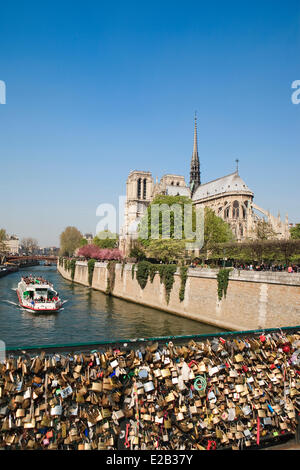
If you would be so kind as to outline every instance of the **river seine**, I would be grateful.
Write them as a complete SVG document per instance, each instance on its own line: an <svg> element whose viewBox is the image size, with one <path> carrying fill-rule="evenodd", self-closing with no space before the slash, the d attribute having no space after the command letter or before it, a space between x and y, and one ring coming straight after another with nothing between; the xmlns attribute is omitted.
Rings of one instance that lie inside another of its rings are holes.
<svg viewBox="0 0 300 470"><path fill-rule="evenodd" d="M95 290L65 280L57 271L55 266L36 266L27 268L0 278L0 340L4 341L7 347L23 347L55 344L60 345L75 343L85 343L165 336L186 335L216 333L223 331L218 328L157 310L112 297ZM38 314L19 307L17 295L15 290L21 276L31 274L42 276L52 283L64 302L63 309L55 313Z"/></svg>

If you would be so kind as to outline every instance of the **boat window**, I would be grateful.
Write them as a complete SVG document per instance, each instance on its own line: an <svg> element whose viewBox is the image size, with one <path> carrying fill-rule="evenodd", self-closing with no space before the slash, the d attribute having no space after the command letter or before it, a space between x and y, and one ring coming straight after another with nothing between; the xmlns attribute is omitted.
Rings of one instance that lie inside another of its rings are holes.
<svg viewBox="0 0 300 470"><path fill-rule="evenodd" d="M48 289L38 288L36 289L35 290L36 294L39 295L46 296L48 292Z"/></svg>

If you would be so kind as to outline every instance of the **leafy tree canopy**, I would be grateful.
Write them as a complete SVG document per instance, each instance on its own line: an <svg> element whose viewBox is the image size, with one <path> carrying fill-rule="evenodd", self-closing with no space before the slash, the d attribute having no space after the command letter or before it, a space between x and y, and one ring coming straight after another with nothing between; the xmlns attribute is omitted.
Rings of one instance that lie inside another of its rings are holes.
<svg viewBox="0 0 300 470"><path fill-rule="evenodd" d="M196 230L201 230L200 226L196 227L200 220L195 208L192 204L192 200L184 196L172 196L158 195L149 206L139 226L139 241L147 248L146 253L148 257L152 257L163 261L167 261L166 255L169 251L170 260L176 259L176 249L178 259L182 256L186 247L185 243L195 241L196 237ZM233 234L228 224L215 214L213 210L209 208L204 208L204 249L208 249L216 243L221 243L228 242L233 240ZM157 214L153 208L156 205L159 209ZM163 252L159 253L160 248Z"/></svg>
<svg viewBox="0 0 300 470"><path fill-rule="evenodd" d="M118 235L108 230L105 230L100 232L94 237L93 242L94 245L104 249L105 248L110 248L112 249L117 247L118 245Z"/></svg>
<svg viewBox="0 0 300 470"><path fill-rule="evenodd" d="M184 210L191 212L192 220L190 230L195 230L196 226L196 214L195 209L192 205L191 199L185 196L177 196L157 195L149 206L139 225L138 231L139 233L139 239L144 246L148 246L151 240L162 239L186 239L191 237L187 237L188 227L185 226L184 214Z"/></svg>
<svg viewBox="0 0 300 470"><path fill-rule="evenodd" d="M146 253L148 258L152 258L165 263L169 263L177 260L183 257L185 250L185 240L163 239L158 239L156 240L150 240L150 241L146 249Z"/></svg>
<svg viewBox="0 0 300 470"><path fill-rule="evenodd" d="M290 230L290 234L292 239L300 239L300 223L299 223L294 226L296 227L292 227Z"/></svg>
<svg viewBox="0 0 300 470"><path fill-rule="evenodd" d="M209 250L214 244L219 243L223 243L231 241L235 238L234 237L230 227L222 218L218 217L212 209L206 207L204 213L205 211L204 226L204 247Z"/></svg>
<svg viewBox="0 0 300 470"><path fill-rule="evenodd" d="M80 243L82 239L82 234L76 227L72 226L69 226L61 233L60 238L60 254L63 256L72 256L74 252L80 245Z"/></svg>
<svg viewBox="0 0 300 470"><path fill-rule="evenodd" d="M0 252L3 251L5 251L5 247L6 247L5 241L7 240L7 235L6 230L2 228L1 230L0 228Z"/></svg>
<svg viewBox="0 0 300 470"><path fill-rule="evenodd" d="M141 243L137 241L136 242L132 247L130 251L129 256L131 258L136 258L137 261L140 261L145 259L146 258L146 254L145 249Z"/></svg>
<svg viewBox="0 0 300 470"><path fill-rule="evenodd" d="M271 224L263 219L260 219L256 224L255 230L254 231L256 239L261 240L268 240L276 238L276 234L271 225Z"/></svg>

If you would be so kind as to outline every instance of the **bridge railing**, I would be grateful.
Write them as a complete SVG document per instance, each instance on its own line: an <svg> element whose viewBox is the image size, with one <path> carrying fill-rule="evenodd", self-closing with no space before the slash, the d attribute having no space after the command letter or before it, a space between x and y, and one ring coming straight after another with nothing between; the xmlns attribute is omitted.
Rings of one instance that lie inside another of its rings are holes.
<svg viewBox="0 0 300 470"><path fill-rule="evenodd" d="M63 358L69 355L84 353L104 353L109 350L116 349L120 351L138 350L154 344L158 342L158 350L171 342L176 346L181 346L188 345L191 341L202 342L209 340L212 344L214 340L223 341L255 339L260 340L265 337L274 333L286 339L289 335L300 335L300 326L296 327L288 327L230 332L223 332L208 334L169 336L141 338L135 338L95 342L59 344L12 346L6 348L7 358L38 355L44 352L46 356L52 356L59 353ZM299 409L296 415L296 430L287 430L280 433L274 433L269 431L265 437L262 434L258 442L251 440L251 445L250 449L257 449L283 443L294 438L297 443L299 443L300 432L299 429ZM220 445L220 450L232 450L230 443L225 445ZM210 374L207 374L207 384L210 379ZM294 401L298 403L299 394ZM286 373L287 364L284 364L284 369ZM266 360L267 368L271 364ZM266 392L270 392L266 384ZM214 353L210 356L213 360ZM238 407L243 406L237 403Z"/></svg>

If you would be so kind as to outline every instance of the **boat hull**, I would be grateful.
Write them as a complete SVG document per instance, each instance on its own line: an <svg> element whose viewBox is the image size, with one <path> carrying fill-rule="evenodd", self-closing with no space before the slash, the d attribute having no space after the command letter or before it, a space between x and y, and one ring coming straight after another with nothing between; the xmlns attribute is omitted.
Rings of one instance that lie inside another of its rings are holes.
<svg viewBox="0 0 300 470"><path fill-rule="evenodd" d="M59 310L62 306L62 304L61 303L55 306L51 307L46 307L41 304L37 307L32 306L24 304L22 301L19 291L17 290L19 289L16 290L19 302L19 304L21 307L31 311L42 313L45 312L55 312Z"/></svg>

